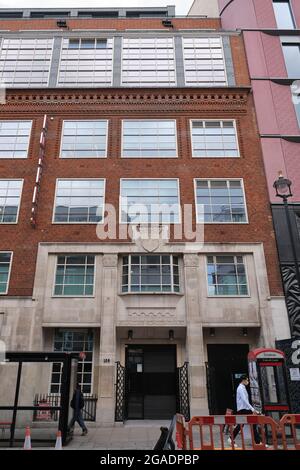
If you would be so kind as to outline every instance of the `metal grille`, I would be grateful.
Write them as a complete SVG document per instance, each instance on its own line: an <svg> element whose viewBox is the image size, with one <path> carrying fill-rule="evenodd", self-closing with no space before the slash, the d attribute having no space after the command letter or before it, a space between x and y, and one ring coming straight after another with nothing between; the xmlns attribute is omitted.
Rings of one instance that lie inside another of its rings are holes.
<svg viewBox="0 0 300 470"><path fill-rule="evenodd" d="M178 413L182 414L188 422L190 419L190 412L189 389L189 381L188 366L188 362L185 362L183 366L177 369L178 373Z"/></svg>
<svg viewBox="0 0 300 470"><path fill-rule="evenodd" d="M34 406L40 407L40 410L34 410L33 417L33 421L58 421L59 417L59 410L47 410L43 409L47 406L54 407L60 407L60 394L36 394L34 400ZM82 411L83 419L86 421L96 421L96 412L97 402L98 398L97 395L88 394L84 394L84 407Z"/></svg>
<svg viewBox="0 0 300 470"><path fill-rule="evenodd" d="M125 419L125 405L126 391L125 387L126 381L125 379L126 375L126 371L125 367L122 366L119 361L117 362L116 363L116 398L115 417L115 421L118 422L122 421L122 423Z"/></svg>

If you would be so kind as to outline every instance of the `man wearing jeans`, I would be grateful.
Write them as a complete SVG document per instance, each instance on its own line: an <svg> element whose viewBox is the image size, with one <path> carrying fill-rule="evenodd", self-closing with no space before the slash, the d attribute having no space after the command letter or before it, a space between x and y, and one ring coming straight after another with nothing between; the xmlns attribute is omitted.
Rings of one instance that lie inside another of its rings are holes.
<svg viewBox="0 0 300 470"><path fill-rule="evenodd" d="M246 388L249 384L249 380L248 376L244 375L241 377L241 381L237 389L236 401L237 405L237 414L240 415L259 414L253 407L249 402L249 398L248 393ZM256 444L262 443L256 426L257 425L253 425L254 439ZM234 429L233 433L233 437L234 441L240 431L242 427L238 424ZM229 438L228 441L231 445L231 438Z"/></svg>
<svg viewBox="0 0 300 470"><path fill-rule="evenodd" d="M69 425L69 428L72 432L72 428L74 427L76 420L82 429L82 436L87 435L88 431L85 425L82 414L82 410L84 406L84 400L83 395L81 391L80 384L77 383L76 386L71 402L71 407L73 408L74 412L73 417Z"/></svg>

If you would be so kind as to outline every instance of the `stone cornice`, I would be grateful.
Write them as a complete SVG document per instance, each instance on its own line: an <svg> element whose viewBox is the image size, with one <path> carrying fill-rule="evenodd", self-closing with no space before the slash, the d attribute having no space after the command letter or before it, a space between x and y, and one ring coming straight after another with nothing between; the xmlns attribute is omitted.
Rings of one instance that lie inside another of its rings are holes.
<svg viewBox="0 0 300 470"><path fill-rule="evenodd" d="M140 90L113 89L97 91L93 89L79 90L53 90L42 89L36 90L8 90L6 97L6 103L0 106L0 112L17 109L20 111L26 107L32 109L32 107L50 111L55 109L59 111L61 106L64 106L64 112L67 111L67 106L80 105L80 109L85 110L85 104L90 111L93 106L101 107L120 108L132 107L136 112L141 107L146 105L150 107L154 106L157 110L169 108L171 110L177 109L192 108L196 106L215 106L219 107L236 106L239 108L246 105L251 88L249 87L232 87L228 88L200 89L188 89L150 90L138 89Z"/></svg>

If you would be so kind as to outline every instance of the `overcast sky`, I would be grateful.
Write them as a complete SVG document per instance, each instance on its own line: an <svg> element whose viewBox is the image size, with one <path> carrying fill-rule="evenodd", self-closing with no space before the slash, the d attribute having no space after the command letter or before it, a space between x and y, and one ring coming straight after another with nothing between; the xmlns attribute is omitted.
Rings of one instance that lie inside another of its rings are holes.
<svg viewBox="0 0 300 470"><path fill-rule="evenodd" d="M97 8L122 7L160 7L170 5L176 5L176 15L186 15L191 5L193 0L168 0L164 1L160 0L104 0L101 1L97 0L49 0L44 3L39 0L0 0L0 8L66 8L64 7L73 8L88 8L93 7Z"/></svg>

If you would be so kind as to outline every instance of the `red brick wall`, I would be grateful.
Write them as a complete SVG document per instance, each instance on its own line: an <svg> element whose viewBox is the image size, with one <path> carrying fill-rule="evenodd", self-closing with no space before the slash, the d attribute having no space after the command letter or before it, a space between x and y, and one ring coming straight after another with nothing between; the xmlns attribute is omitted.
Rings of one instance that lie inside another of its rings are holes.
<svg viewBox="0 0 300 470"><path fill-rule="evenodd" d="M231 36L230 40L232 55L236 84L238 86L250 86L250 82L248 66L246 56L245 46L241 36Z"/></svg>
<svg viewBox="0 0 300 470"><path fill-rule="evenodd" d="M106 178L106 202L111 203L118 207L119 189L119 180L123 177L147 177L152 178L167 177L180 179L181 204L194 204L194 193L193 178L244 178L249 219L250 225L207 225L205 231L205 242L264 242L272 295L281 294L281 285L277 265L278 265L260 146L258 138L252 96L245 91L241 91L246 100L232 100L234 89L226 95L220 90L220 95L215 95L209 90L209 95L198 94L199 99L192 99L196 95L195 90L187 89L185 94L180 90L172 97L169 89L166 93L157 90L149 101L145 102L142 97L148 91L144 89L136 103L122 90L123 97L115 105L112 99L107 104L104 99L85 103L82 99L73 104L57 102L52 104L23 101L6 105L6 109L0 109L0 119L32 118L34 122L28 160L0 160L0 178L25 178L18 225L1 225L0 250L14 250L14 256L9 295L31 295L34 278L36 252L39 242L97 242L95 226L70 224L52 225L52 218L55 186L56 178L74 178L95 177ZM125 118L175 118L177 122L179 158L175 159L121 159L121 121ZM189 118L228 118L237 119L241 159L191 159L191 152ZM63 119L80 119L84 118L109 118L108 159L88 159L72 160L59 158L60 135ZM43 172L38 204L37 226L34 230L30 224L31 203L37 166L40 133L45 112L54 119L49 121ZM117 90L106 90L105 95L120 95ZM22 92L23 98L33 96L31 91ZM160 94L159 106L155 101L154 95Z"/></svg>
<svg viewBox="0 0 300 470"><path fill-rule="evenodd" d="M98 177L107 179L105 201L118 207L119 197L119 180L123 177L180 178L181 204L194 204L194 191L193 178L244 178L249 221L249 225L207 225L205 231L205 242L264 242L271 291L272 295L282 295L282 290L272 223L252 96L247 89L225 89L123 89L60 90L13 90L8 93L7 104L0 107L0 119L33 119L33 125L28 159L22 160L0 160L0 178L24 178L24 183L18 225L0 225L0 250L12 250L14 254L11 278L8 295L31 296L33 286L38 242L97 242L95 225L52 224L53 205L56 178ZM120 159L121 120L125 118L169 118L177 120L179 158L175 159ZM241 159L192 159L191 152L189 118L216 119L228 118L237 120ZM108 159L59 159L60 136L63 119L79 119L84 118L109 118ZM30 225L31 203L37 167L40 135L44 114L54 118L48 121L49 127L47 136L45 158L37 211L37 226L34 230ZM83 28L147 28L164 29L158 19L136 20L75 20L68 20L70 27ZM237 85L244 86L250 84L242 39L238 36L231 38L233 59ZM21 20L1 21L1 29L55 29L55 20ZM189 19L172 20L177 28L219 28L219 20Z"/></svg>
<svg viewBox="0 0 300 470"><path fill-rule="evenodd" d="M169 29L162 25L162 19L156 18L124 19L120 18L116 19L111 18L103 19L90 19L68 18L66 19L69 30L76 29L82 29L86 30L91 29L114 29L118 31L122 31L126 29L143 29L147 30L152 29L157 30L161 29L165 31ZM58 28L56 23L58 18L56 19L20 19L0 20L1 29L14 31L23 30L53 30L64 31L64 28ZM178 29L220 29L220 20L216 18L170 18L174 27L171 31Z"/></svg>

